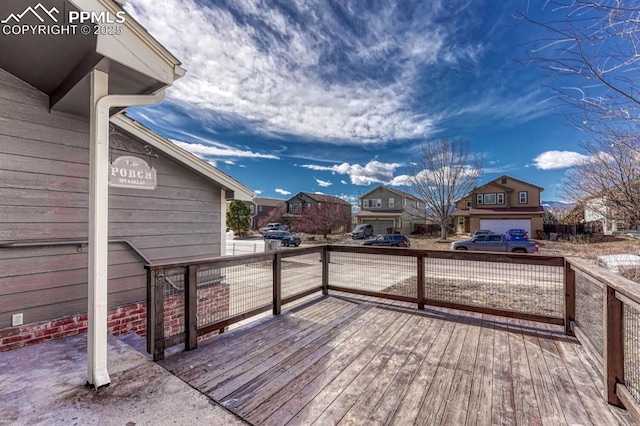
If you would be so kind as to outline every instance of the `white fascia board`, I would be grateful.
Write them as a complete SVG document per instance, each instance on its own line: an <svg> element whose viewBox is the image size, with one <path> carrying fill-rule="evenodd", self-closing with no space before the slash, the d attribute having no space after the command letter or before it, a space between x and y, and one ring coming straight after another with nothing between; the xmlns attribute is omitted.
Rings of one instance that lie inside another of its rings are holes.
<svg viewBox="0 0 640 426"><path fill-rule="evenodd" d="M228 191L233 191L234 194L233 199L250 201L255 197L255 193L230 176L204 161L188 151L178 146L169 140L153 132L149 129L132 119L120 113L111 117L111 122L125 131L146 142L168 156L175 159L187 167L212 181Z"/></svg>
<svg viewBox="0 0 640 426"><path fill-rule="evenodd" d="M96 45L96 52L101 55L166 84L170 85L185 74L185 70L180 65L180 61L146 31L140 24L127 14L125 22L121 24L123 30L123 34L105 35L98 35ZM123 10L119 5L110 0L70 0L77 8L83 11L108 12L113 16L119 11Z"/></svg>

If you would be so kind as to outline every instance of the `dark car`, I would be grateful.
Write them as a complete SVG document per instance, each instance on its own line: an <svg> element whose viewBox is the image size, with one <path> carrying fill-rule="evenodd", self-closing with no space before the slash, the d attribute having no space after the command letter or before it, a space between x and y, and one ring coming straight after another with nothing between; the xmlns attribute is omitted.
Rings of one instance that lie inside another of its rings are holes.
<svg viewBox="0 0 640 426"><path fill-rule="evenodd" d="M507 241L528 241L529 237L527 232L523 229L509 229L505 234Z"/></svg>
<svg viewBox="0 0 640 426"><path fill-rule="evenodd" d="M405 235L399 234L389 234L387 235L379 235L374 239L367 240L363 242L363 245L378 246L403 247L408 248L411 246L410 241Z"/></svg>
<svg viewBox="0 0 640 426"><path fill-rule="evenodd" d="M475 231L472 236L473 237L475 237L479 235L483 235L494 234L494 232L490 230L482 229Z"/></svg>
<svg viewBox="0 0 640 426"><path fill-rule="evenodd" d="M281 240L283 246L287 247L291 246L298 247L301 242L300 238L294 235L287 231L273 230L275 231L267 231L264 237L265 239L276 240Z"/></svg>
<svg viewBox="0 0 640 426"><path fill-rule="evenodd" d="M373 228L371 224L362 224L358 225L353 229L351 233L351 237L354 239L366 238L373 235Z"/></svg>

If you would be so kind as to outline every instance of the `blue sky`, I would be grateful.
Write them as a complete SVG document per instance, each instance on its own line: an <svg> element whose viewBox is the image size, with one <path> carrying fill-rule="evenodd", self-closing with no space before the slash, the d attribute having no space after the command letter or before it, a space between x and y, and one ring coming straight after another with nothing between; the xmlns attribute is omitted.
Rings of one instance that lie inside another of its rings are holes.
<svg viewBox="0 0 640 426"><path fill-rule="evenodd" d="M372 1L326 0L221 0L217 1L165 0L129 0L125 8L182 62L188 73L168 90L167 100L159 106L129 110L129 115L219 168L264 197L286 198L300 191L319 192L352 200L382 182L404 190L409 166L423 144L442 137L467 138L473 151L484 156L482 183L506 174L544 187L543 200L559 199L559 183L567 169L582 157L577 143L587 136L564 123L558 101L546 87L550 79L534 65L522 63L532 42L542 37L541 30L521 19L522 11L546 20L553 11L541 9L544 2L477 0Z"/></svg>

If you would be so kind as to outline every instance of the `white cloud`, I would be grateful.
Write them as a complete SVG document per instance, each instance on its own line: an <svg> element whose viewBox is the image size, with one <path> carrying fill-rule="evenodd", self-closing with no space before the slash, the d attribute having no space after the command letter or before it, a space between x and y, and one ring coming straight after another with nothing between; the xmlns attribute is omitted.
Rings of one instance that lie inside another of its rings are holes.
<svg viewBox="0 0 640 426"><path fill-rule="evenodd" d="M176 0L159 4L156 0L127 1L126 9L155 37L182 61L189 72L168 91L169 101L179 104L204 120L250 123L253 129L266 133L291 134L323 139L333 139L356 143L368 142L375 143L395 139L422 137L432 133L440 117L410 110L421 72L429 64L474 61L483 49L480 45L461 46L451 41L458 27L444 23L438 13L446 13L440 5L419 6L415 14L421 18L407 23L403 10L392 2L381 2L376 11L344 6L338 14L324 2L290 1L285 8L274 5L267 7L255 0L206 4L192 0ZM366 19L367 25L354 32L344 21ZM350 78L341 65L364 71L355 78ZM341 63L329 59L340 53ZM150 120L159 119L151 109ZM192 36L184 35L185 27ZM379 72L381 66L388 72Z"/></svg>
<svg viewBox="0 0 640 426"><path fill-rule="evenodd" d="M373 183L386 183L392 180L395 170L402 164L394 163L384 163L374 160L365 165L344 163L337 165L328 166L312 165L302 165L301 167L313 170L324 171L330 171L338 174L349 175L352 184L359 185L369 185Z"/></svg>
<svg viewBox="0 0 640 426"><path fill-rule="evenodd" d="M584 155L573 151L563 151L553 150L544 152L536 157L533 161L535 166L539 169L544 170L548 170L568 168L589 160L589 156Z"/></svg>
<svg viewBox="0 0 640 426"><path fill-rule="evenodd" d="M341 180L341 183L345 185L349 185L348 184L345 180Z"/></svg>
<svg viewBox="0 0 640 426"><path fill-rule="evenodd" d="M201 157L205 156L224 157L241 157L252 158L275 159L279 159L279 157L269 154L256 153L251 151L246 151L231 147L218 143L212 142L212 145L207 145L196 143L190 143L176 140L172 140L172 142L184 149L188 150L192 153Z"/></svg>
<svg viewBox="0 0 640 426"><path fill-rule="evenodd" d="M333 183L329 181L325 181L315 178L314 178L319 186L324 187L328 187L332 185L333 185Z"/></svg>
<svg viewBox="0 0 640 426"><path fill-rule="evenodd" d="M291 193L292 192L283 189L277 188L276 187L275 192L280 194L283 195L290 195Z"/></svg>
<svg viewBox="0 0 640 426"><path fill-rule="evenodd" d="M257 196L258 195L262 194L263 191L261 190L254 190L254 192Z"/></svg>
<svg viewBox="0 0 640 426"><path fill-rule="evenodd" d="M224 160L224 163L228 165L234 165L236 164L235 161L229 160Z"/></svg>
<svg viewBox="0 0 640 426"><path fill-rule="evenodd" d="M400 175L393 178L388 184L392 186L411 186L414 179L420 182L435 182L437 176L437 180L441 180L442 178L450 175L449 171L449 167L444 167L435 172L430 170L423 170L419 172L415 176L407 175ZM467 165L463 169L461 173L464 176L479 176L479 170ZM438 185L440 184L436 183L434 184Z"/></svg>
<svg viewBox="0 0 640 426"><path fill-rule="evenodd" d="M411 184L411 177L408 175L401 175L394 177L389 183L389 185L394 186L410 186Z"/></svg>

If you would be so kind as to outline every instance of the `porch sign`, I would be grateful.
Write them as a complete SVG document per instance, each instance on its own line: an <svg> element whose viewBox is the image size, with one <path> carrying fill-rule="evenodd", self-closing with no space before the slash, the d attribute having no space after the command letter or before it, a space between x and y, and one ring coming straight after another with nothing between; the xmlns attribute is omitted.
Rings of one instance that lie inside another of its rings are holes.
<svg viewBox="0 0 640 426"><path fill-rule="evenodd" d="M113 187L141 189L148 190L154 190L157 185L157 178L156 169L149 166L147 162L139 158L131 156L120 156L113 161L110 165L109 172L109 186Z"/></svg>

